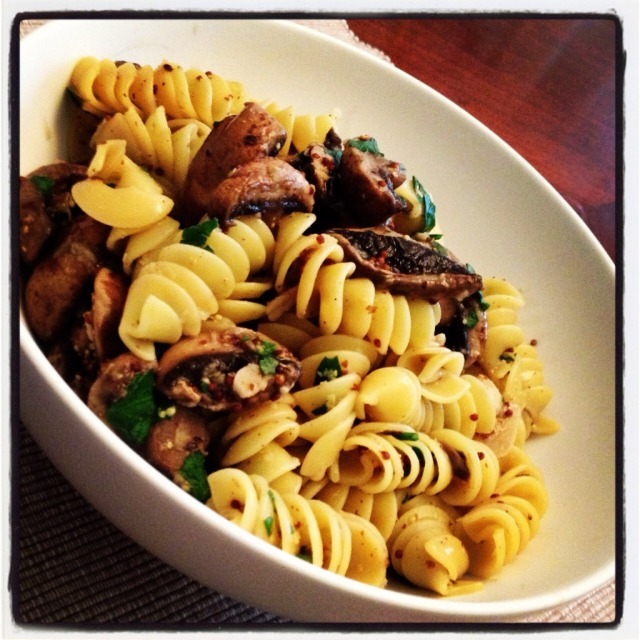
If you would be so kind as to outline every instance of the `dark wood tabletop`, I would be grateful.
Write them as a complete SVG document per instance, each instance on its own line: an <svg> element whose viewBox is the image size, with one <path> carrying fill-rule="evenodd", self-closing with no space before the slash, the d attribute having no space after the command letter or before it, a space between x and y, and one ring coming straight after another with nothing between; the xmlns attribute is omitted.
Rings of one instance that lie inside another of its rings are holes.
<svg viewBox="0 0 640 640"><path fill-rule="evenodd" d="M618 21L605 16L569 17L448 17L349 19L348 25L358 38L387 54L395 65L428 85L463 108L501 137L545 177L585 221L613 260L616 254L616 224L619 220L616 198L620 159L618 137L621 78L619 61L620 33Z"/></svg>

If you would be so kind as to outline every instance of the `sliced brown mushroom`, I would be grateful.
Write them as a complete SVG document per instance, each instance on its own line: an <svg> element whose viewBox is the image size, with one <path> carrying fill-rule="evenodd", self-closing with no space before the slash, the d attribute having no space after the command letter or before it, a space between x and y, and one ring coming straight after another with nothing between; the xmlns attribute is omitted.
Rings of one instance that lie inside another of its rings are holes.
<svg viewBox="0 0 640 640"><path fill-rule="evenodd" d="M336 158L327 147L319 143L310 145L310 146L291 160L291 164L302 171L307 179L315 187L315 195L316 201L325 201L331 198L331 181L334 177L334 173L338 165Z"/></svg>
<svg viewBox="0 0 640 640"><path fill-rule="evenodd" d="M345 260L353 261L356 265L356 273L368 277L376 284L394 293L425 298L433 302L451 298L460 301L480 290L482 286L482 276L472 272L469 268L427 241L419 241L392 231L386 227L376 227L363 229L335 229L328 232L336 238L345 251Z"/></svg>
<svg viewBox="0 0 640 640"><path fill-rule="evenodd" d="M126 349L117 333L128 290L127 282L123 275L105 267L101 267L97 272L94 281L91 310L85 314L85 323L89 337L95 348L96 357L100 362L114 357Z"/></svg>
<svg viewBox="0 0 640 640"><path fill-rule="evenodd" d="M287 349L258 332L233 326L205 332L197 336L184 338L170 347L159 359L157 384L159 389L170 398L186 406L198 406L211 411L223 411L252 405L290 391L300 375L300 363Z"/></svg>
<svg viewBox="0 0 640 640"><path fill-rule="evenodd" d="M63 239L52 254L37 264L26 283L24 291L24 309L27 320L36 337L45 342L52 340L70 321L77 309L79 300L94 277L100 265L103 248L109 231L108 227L83 214L72 221Z"/></svg>
<svg viewBox="0 0 640 640"><path fill-rule="evenodd" d="M286 131L279 122L258 104L249 102L239 114L230 116L214 127L190 164L184 189L180 212L186 224L193 224L202 217L210 214L213 191L236 166L261 158L276 155L281 148L286 138Z"/></svg>
<svg viewBox="0 0 640 640"><path fill-rule="evenodd" d="M47 241L55 230L57 218L70 219L73 202L70 193L71 186L77 181L86 177L86 166L62 161L48 165L44 165L24 177L20 177L19 188L19 244L21 257L26 264L33 264L41 253Z"/></svg>
<svg viewBox="0 0 640 640"><path fill-rule="evenodd" d="M366 226L374 226L383 224L395 214L408 212L412 207L406 200L398 196L395 191L407 178L400 163L388 159L378 151L374 140L366 136L346 141L342 155L339 170L345 202L350 207L360 223Z"/></svg>
<svg viewBox="0 0 640 640"><path fill-rule="evenodd" d="M315 188L309 183L301 172L288 163L277 158L265 157L260 159L244 163L235 168L218 186L211 195L210 216L217 218L224 227L230 219L242 214L259 213L271 228L276 226L281 215L293 212L308 212L313 209Z"/></svg>
<svg viewBox="0 0 640 640"><path fill-rule="evenodd" d="M158 422L151 428L146 443L146 457L154 466L173 479L180 471L187 456L196 451L206 454L210 438L206 420L202 413L185 407L175 406L175 412Z"/></svg>
<svg viewBox="0 0 640 640"><path fill-rule="evenodd" d="M445 343L447 347L464 355L465 359L465 369L469 369L478 359L484 350L487 338L487 332L488 328L486 314L479 295L473 294L461 302L452 298L440 301L442 312L440 325L436 329L445 336Z"/></svg>
<svg viewBox="0 0 640 640"><path fill-rule="evenodd" d="M125 352L108 361L102 363L98 376L89 389L87 403L90 409L101 419L105 421L107 411L114 401L124 397L129 384L137 374L153 369L158 365L155 361L143 361L130 352Z"/></svg>

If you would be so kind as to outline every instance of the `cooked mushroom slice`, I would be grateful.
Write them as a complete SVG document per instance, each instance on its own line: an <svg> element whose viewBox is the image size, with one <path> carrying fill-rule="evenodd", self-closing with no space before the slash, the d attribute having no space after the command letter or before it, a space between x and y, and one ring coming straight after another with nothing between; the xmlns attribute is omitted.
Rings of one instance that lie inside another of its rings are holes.
<svg viewBox="0 0 640 640"><path fill-rule="evenodd" d="M181 208L189 218L185 223L194 223L204 215L209 214L212 192L227 175L237 166L263 157L274 156L281 148L286 138L286 131L279 122L258 104L249 102L239 114L227 117L212 130L191 163L187 175Z"/></svg>
<svg viewBox="0 0 640 640"><path fill-rule="evenodd" d="M308 212L312 210L314 203L314 187L310 185L302 173L286 162L277 158L267 157L242 164L232 171L226 179L222 181L212 194L210 212L211 217L216 217L223 226L234 217L242 214L259 213L271 228L276 227L281 215L297 211Z"/></svg>
<svg viewBox="0 0 640 640"><path fill-rule="evenodd" d="M461 301L480 289L482 285L482 277L470 271L468 267L442 252L427 241L423 242L396 233L385 227L363 229L336 229L328 232L336 238L345 251L345 259L355 262L357 273L370 278L379 285L395 293L423 297L433 302L451 298Z"/></svg>
<svg viewBox="0 0 640 640"><path fill-rule="evenodd" d="M465 358L465 369L469 369L477 360L482 353L486 343L488 329L486 315L479 296L475 294L460 302L454 299L442 300L440 304L443 311L441 322L437 329L438 333L445 334L445 345L452 350L462 353Z"/></svg>
<svg viewBox="0 0 640 640"><path fill-rule="evenodd" d="M175 480L181 469L187 456L194 452L199 451L206 455L210 439L206 420L202 413L185 407L176 406L174 412L158 422L151 428L146 444L146 458L155 466L170 477Z"/></svg>
<svg viewBox="0 0 640 640"><path fill-rule="evenodd" d="M25 285L24 296L24 308L26 317L35 335L44 342L51 340L68 324L76 309L78 301L98 270L102 251L110 228L83 214L73 220L65 236L52 255L38 263Z"/></svg>
<svg viewBox="0 0 640 640"><path fill-rule="evenodd" d="M114 401L126 396L127 387L136 375L154 369L158 364L154 361L145 361L138 358L129 351L101 364L100 372L89 390L87 401L88 407L99 417L105 421L108 408L112 405Z"/></svg>
<svg viewBox="0 0 640 640"><path fill-rule="evenodd" d="M222 411L252 405L288 392L298 379L300 371L299 362L287 349L258 332L233 326L205 332L198 336L185 338L170 347L159 360L157 387L171 399L187 406L199 406L210 411Z"/></svg>
<svg viewBox="0 0 640 640"><path fill-rule="evenodd" d="M366 226L372 226L383 224L393 215L408 212L412 207L406 200L398 196L395 191L406 179L403 169L399 163L387 159L380 153L374 140L365 136L345 142L339 169L343 192L346 203L352 210L361 223Z"/></svg>
<svg viewBox="0 0 640 640"><path fill-rule="evenodd" d="M291 164L302 171L307 179L315 187L315 195L316 201L323 201L331 198L331 182L334 176L338 163L334 154L322 144L313 144L292 159Z"/></svg>
<svg viewBox="0 0 640 640"><path fill-rule="evenodd" d="M35 262L47 241L56 228L56 218L60 217L69 220L73 203L70 193L71 186L77 181L86 177L86 167L78 164L59 162L41 167L24 177L20 177L19 188L19 241L21 258L29 265Z"/></svg>
<svg viewBox="0 0 640 640"><path fill-rule="evenodd" d="M95 277L92 295L92 308L85 315L85 323L88 335L94 346L96 357L100 362L114 357L126 349L118 334L118 329L127 295L128 288L126 280L122 275L104 267L99 269Z"/></svg>
<svg viewBox="0 0 640 640"><path fill-rule="evenodd" d="M25 263L32 264L37 258L42 248L53 231L53 221L47 212L44 194L33 182L26 178L20 176L19 201L19 217L20 221L19 232L20 254Z"/></svg>

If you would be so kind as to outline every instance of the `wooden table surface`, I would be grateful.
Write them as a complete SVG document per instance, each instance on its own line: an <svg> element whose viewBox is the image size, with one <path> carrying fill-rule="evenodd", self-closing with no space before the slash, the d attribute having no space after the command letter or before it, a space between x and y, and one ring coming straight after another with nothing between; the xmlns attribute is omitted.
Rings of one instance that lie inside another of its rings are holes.
<svg viewBox="0 0 640 640"><path fill-rule="evenodd" d="M517 151L548 180L584 220L614 260L616 253L617 125L619 76L616 65L619 36L617 21L605 17L575 18L524 17L437 17L404 19L349 19L348 25L358 38L386 53L396 66L424 82L463 108L487 126Z"/></svg>

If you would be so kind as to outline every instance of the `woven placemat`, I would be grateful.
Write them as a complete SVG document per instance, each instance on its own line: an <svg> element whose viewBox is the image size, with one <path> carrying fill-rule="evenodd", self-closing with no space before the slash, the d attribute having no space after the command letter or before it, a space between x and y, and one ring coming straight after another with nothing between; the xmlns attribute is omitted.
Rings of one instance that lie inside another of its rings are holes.
<svg viewBox="0 0 640 640"><path fill-rule="evenodd" d="M18 519L14 526L13 578L11 588L12 609L17 625L56 625L66 629L98 625L102 628L137 628L157 625L202 626L217 628L281 628L290 621L229 598L203 586L163 563L115 528L74 490L47 459L24 427L20 426L16 434L19 469L12 474L18 484L17 497L19 502ZM534 623L611 623L615 618L615 583L611 581L584 598L538 615L523 617L519 622ZM363 48L387 60L386 54L357 39L344 20L304 20L296 21ZM42 24L37 21L24 21L19 27L22 36Z"/></svg>

